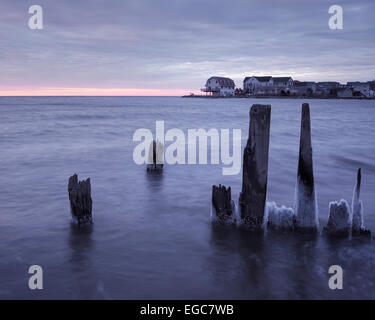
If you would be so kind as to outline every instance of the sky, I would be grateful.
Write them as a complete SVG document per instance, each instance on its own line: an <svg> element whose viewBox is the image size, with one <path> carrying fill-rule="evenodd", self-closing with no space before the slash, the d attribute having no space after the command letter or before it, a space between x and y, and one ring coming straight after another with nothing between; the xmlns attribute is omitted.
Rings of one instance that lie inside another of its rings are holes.
<svg viewBox="0 0 375 320"><path fill-rule="evenodd" d="M369 0L168 0L0 0L0 95L180 95L192 92L198 93L210 76L224 76L232 78L238 87L242 87L243 77L255 75L290 76L301 81L366 81L375 79L375 0ZM343 30L331 30L327 24L330 17L328 10L331 5L340 5L343 9ZM28 26L28 21L31 16L28 12L30 5L40 5L43 10L43 30L31 30Z"/></svg>

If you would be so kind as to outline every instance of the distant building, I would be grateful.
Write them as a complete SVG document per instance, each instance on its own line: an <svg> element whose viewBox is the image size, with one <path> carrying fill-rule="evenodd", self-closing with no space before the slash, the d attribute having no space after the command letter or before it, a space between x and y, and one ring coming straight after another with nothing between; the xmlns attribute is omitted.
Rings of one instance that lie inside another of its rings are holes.
<svg viewBox="0 0 375 320"><path fill-rule="evenodd" d="M321 95L328 96L336 96L337 94L337 90L340 86L339 82L320 82L316 83L316 92Z"/></svg>
<svg viewBox="0 0 375 320"><path fill-rule="evenodd" d="M368 81L370 88L370 97L375 97L375 80L373 81Z"/></svg>
<svg viewBox="0 0 375 320"><path fill-rule="evenodd" d="M283 77L261 76L253 76L251 77L246 77L243 82L243 88L244 92L249 94L264 95L272 95L289 94L289 93L293 86L293 79L290 77Z"/></svg>
<svg viewBox="0 0 375 320"><path fill-rule="evenodd" d="M201 91L205 92L214 96L233 96L235 92L235 84L233 80L229 78L221 77L217 77L215 76L210 78L206 81L205 88L201 89Z"/></svg>
<svg viewBox="0 0 375 320"><path fill-rule="evenodd" d="M294 83L292 77L273 77L273 82L274 86L279 87L287 87L292 88Z"/></svg>
<svg viewBox="0 0 375 320"><path fill-rule="evenodd" d="M310 96L316 93L317 87L315 82L306 82L294 81L293 90L293 94L300 96Z"/></svg>
<svg viewBox="0 0 375 320"><path fill-rule="evenodd" d="M360 97L365 97L369 98L370 96L370 84L367 82L348 82L346 86L348 88L352 89L353 93L353 96Z"/></svg>
<svg viewBox="0 0 375 320"><path fill-rule="evenodd" d="M353 93L352 89L348 88L338 88L337 91L337 98L351 98L353 97Z"/></svg>
<svg viewBox="0 0 375 320"><path fill-rule="evenodd" d="M273 77L273 81L274 93L278 95L289 95L293 92L294 82L292 78L293 77Z"/></svg>
<svg viewBox="0 0 375 320"><path fill-rule="evenodd" d="M251 77L246 77L243 82L243 89L245 93L254 94L264 94L268 93L273 85L273 80L271 76L253 76Z"/></svg>
<svg viewBox="0 0 375 320"><path fill-rule="evenodd" d="M369 81L366 83L368 83L370 87L370 91L371 90L375 91L375 80L373 81Z"/></svg>

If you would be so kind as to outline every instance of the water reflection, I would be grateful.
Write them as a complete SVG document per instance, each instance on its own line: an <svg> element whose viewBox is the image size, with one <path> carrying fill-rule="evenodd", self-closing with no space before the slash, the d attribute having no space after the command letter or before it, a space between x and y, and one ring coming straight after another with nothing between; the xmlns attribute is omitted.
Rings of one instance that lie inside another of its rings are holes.
<svg viewBox="0 0 375 320"><path fill-rule="evenodd" d="M70 228L69 239L69 246L71 250L71 254L70 259L79 269L85 269L91 266L91 256L90 254L93 249L94 245L92 238L92 234L94 229L94 225L92 224L83 225L81 226L71 222Z"/></svg>
<svg viewBox="0 0 375 320"><path fill-rule="evenodd" d="M67 292L71 297L76 299L81 298L87 299L88 298L95 298L98 291L98 280L94 264L92 259L93 257L92 253L95 247L95 243L93 239L94 224L89 224L81 226L71 222L68 240L69 250L69 262L71 270L70 277L75 280L70 282L71 287L67 289Z"/></svg>
<svg viewBox="0 0 375 320"><path fill-rule="evenodd" d="M233 286L241 289L231 298L237 298L244 299L253 298L257 295L263 295L267 290L267 279L264 278L264 270L267 266L268 259L267 257L268 253L264 246L265 242L265 236L263 232L251 231L243 229L238 229L234 226L224 226L217 224L212 224L211 233L212 255L209 256L208 261L210 268L213 272L214 281L225 286Z"/></svg>
<svg viewBox="0 0 375 320"><path fill-rule="evenodd" d="M316 296L316 289L326 288L326 277L322 276L321 268L315 268L323 263L319 256L324 254L325 248L321 245L322 240L319 235L277 232L271 231L267 232L239 229L235 227L212 224L211 241L213 253L208 259L210 269L214 270L213 277L216 282L242 289L232 298L249 299L271 299L275 298L306 299Z"/></svg>

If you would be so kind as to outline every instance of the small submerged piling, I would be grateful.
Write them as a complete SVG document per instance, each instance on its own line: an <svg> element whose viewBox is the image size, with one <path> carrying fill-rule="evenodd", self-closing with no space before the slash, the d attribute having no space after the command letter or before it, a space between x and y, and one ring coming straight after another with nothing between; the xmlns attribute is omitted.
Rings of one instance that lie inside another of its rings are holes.
<svg viewBox="0 0 375 320"><path fill-rule="evenodd" d="M231 187L226 188L226 187L221 185L217 186L213 185L212 188L212 206L214 210L215 216L215 220L222 223L228 223L235 222L234 214L235 206L234 202L231 198Z"/></svg>
<svg viewBox="0 0 375 320"><path fill-rule="evenodd" d="M155 142L155 140L153 140L153 141L150 145L149 151L147 168L147 172L152 173L162 173L163 170L164 148L163 144L160 142Z"/></svg>
<svg viewBox="0 0 375 320"><path fill-rule="evenodd" d="M243 163L243 173L242 190L240 194L239 201L242 222L246 225L258 228L262 227L265 207L267 188L268 165L269 145L270 129L271 109L271 105L262 105L254 104L250 111L250 115L249 134L247 144L244 150Z"/></svg>
<svg viewBox="0 0 375 320"><path fill-rule="evenodd" d="M313 161L311 135L310 111L309 104L305 103L302 106L301 122L300 143L298 169L297 182L296 186L295 205L296 225L297 229L304 231L310 231L314 232L318 230L319 223L318 222L318 211L314 184Z"/></svg>
<svg viewBox="0 0 375 320"><path fill-rule="evenodd" d="M78 176L75 174L69 178L68 186L68 190L72 217L76 220L78 224L92 223L92 206L91 189L91 185L90 178L84 181L78 181Z"/></svg>

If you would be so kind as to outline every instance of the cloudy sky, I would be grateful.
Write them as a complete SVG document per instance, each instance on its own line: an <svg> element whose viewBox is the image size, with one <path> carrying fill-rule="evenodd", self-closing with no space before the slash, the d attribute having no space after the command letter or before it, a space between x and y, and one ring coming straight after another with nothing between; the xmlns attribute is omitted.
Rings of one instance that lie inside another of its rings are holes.
<svg viewBox="0 0 375 320"><path fill-rule="evenodd" d="M375 0L174 0L0 0L0 95L76 94L89 95L176 95L199 91L208 77L214 75L232 77L240 87L245 76L258 75L291 76L295 79L322 81L335 80L343 82L357 80L375 80ZM328 26L328 8L335 4L343 6L344 30L330 30ZM37 3L43 8L44 30L32 30L28 29L29 7Z"/></svg>

